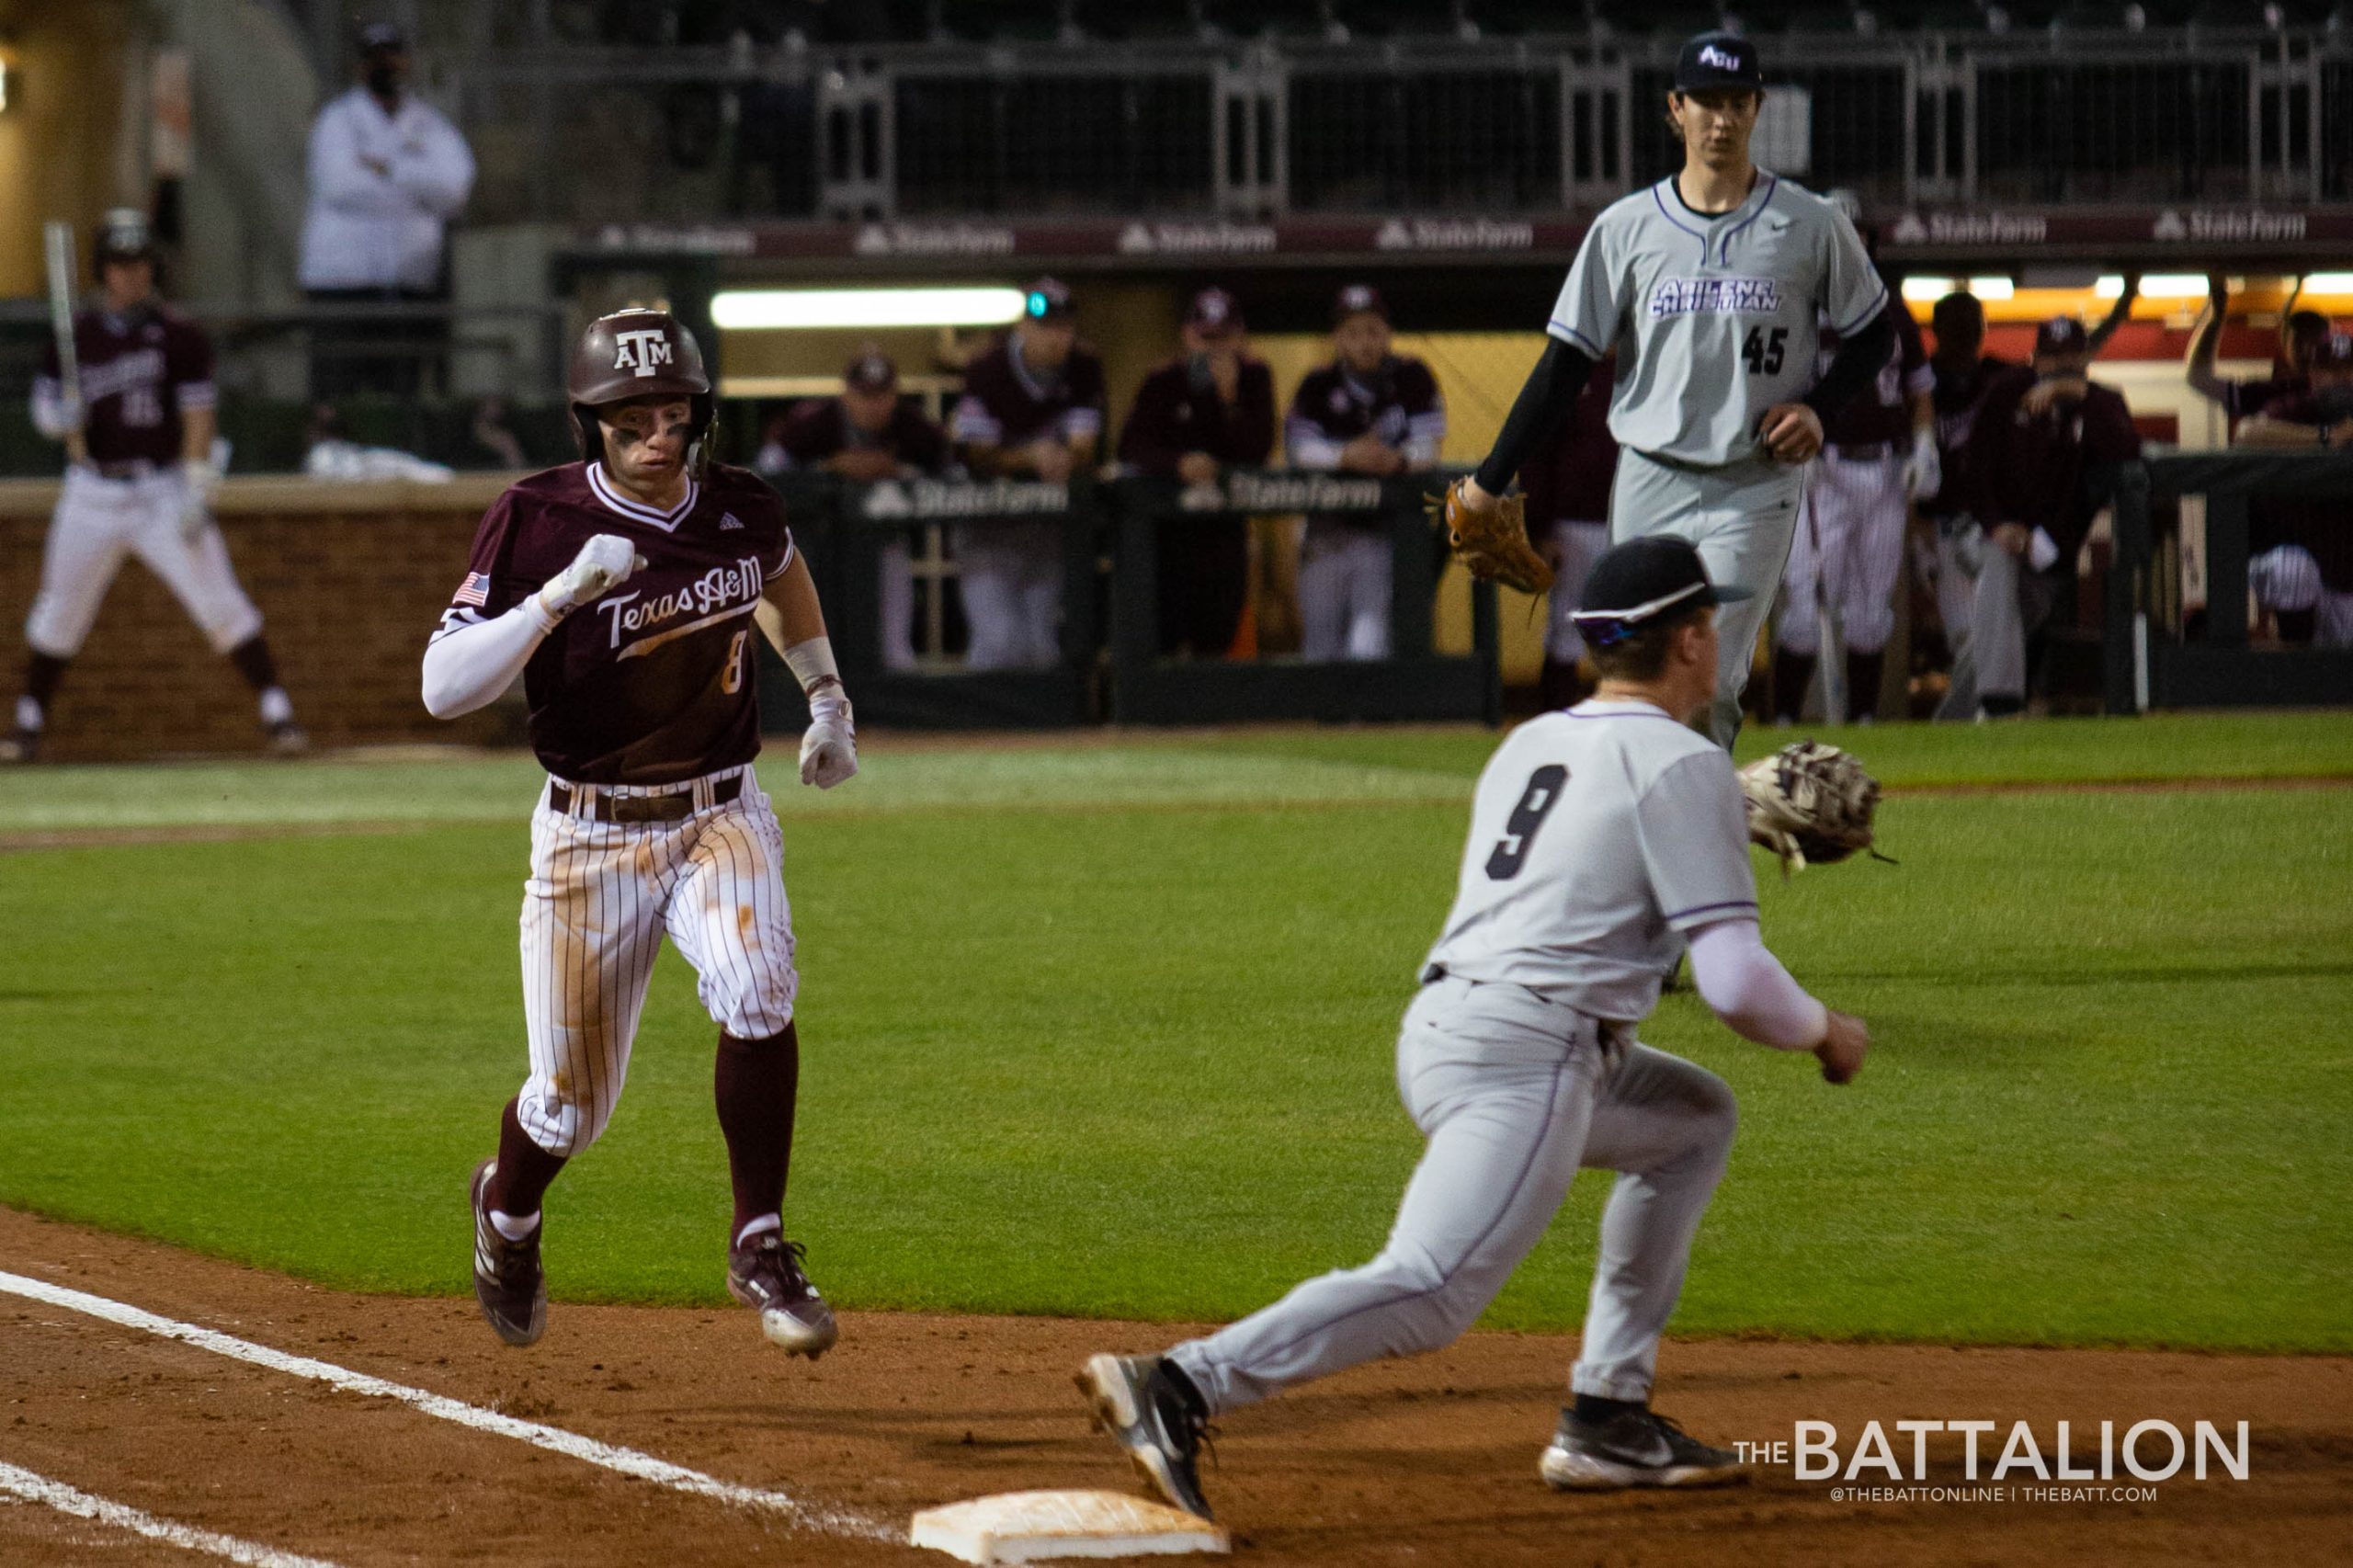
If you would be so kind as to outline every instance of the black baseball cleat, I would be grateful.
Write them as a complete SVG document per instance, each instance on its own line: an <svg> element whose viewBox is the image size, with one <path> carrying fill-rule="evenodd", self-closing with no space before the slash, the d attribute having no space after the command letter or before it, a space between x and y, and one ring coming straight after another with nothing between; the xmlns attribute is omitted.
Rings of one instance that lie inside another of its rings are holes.
<svg viewBox="0 0 2353 1568"><path fill-rule="evenodd" d="M1089 1358L1074 1380L1093 1409L1096 1426L1124 1447L1135 1469L1159 1495L1173 1506L1207 1520L1213 1517L1199 1486L1196 1459L1208 1426L1206 1417L1176 1385L1162 1358L1098 1354Z"/></svg>
<svg viewBox="0 0 2353 1568"><path fill-rule="evenodd" d="M839 1331L832 1311L803 1269L804 1245L785 1240L778 1230L767 1230L730 1252L727 1289L735 1301L758 1312L765 1336L790 1355L806 1355L813 1362L836 1343Z"/></svg>
<svg viewBox="0 0 2353 1568"><path fill-rule="evenodd" d="M19 727L0 737L0 764L29 764L38 760L42 732Z"/></svg>
<svg viewBox="0 0 2353 1568"><path fill-rule="evenodd" d="M486 1199L486 1187L494 1170L494 1160L485 1160L476 1168L470 1191L474 1232L474 1288L483 1318L506 1344L519 1347L533 1345L544 1333L548 1300L540 1248L544 1221L522 1241L507 1241L492 1223Z"/></svg>
<svg viewBox="0 0 2353 1568"><path fill-rule="evenodd" d="M1738 1483L1748 1480L1747 1467L1733 1450L1711 1447L1692 1437L1669 1420L1644 1408L1627 1409L1602 1422L1581 1421L1571 1408L1564 1408L1555 1437L1540 1457L1540 1472L1545 1483L1559 1490L1608 1490L1634 1487L1699 1487Z"/></svg>

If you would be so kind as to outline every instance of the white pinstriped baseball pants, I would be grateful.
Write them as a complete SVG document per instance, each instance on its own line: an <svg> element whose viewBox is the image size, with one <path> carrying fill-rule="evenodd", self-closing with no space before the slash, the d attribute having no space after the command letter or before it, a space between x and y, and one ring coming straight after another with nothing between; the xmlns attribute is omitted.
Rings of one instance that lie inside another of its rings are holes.
<svg viewBox="0 0 2353 1568"><path fill-rule="evenodd" d="M715 1024L737 1039L756 1040L780 1033L792 1019L797 983L790 909L781 877L783 846L770 802L748 767L714 773L693 782L698 809L681 821L609 824L551 811L544 790L532 820L532 860L521 915L521 952L530 1074L518 1099L517 1119L535 1143L553 1155L569 1156L584 1152L607 1127L619 1100L654 965L665 931L699 974L698 996ZM711 785L740 773L745 791L733 801L711 805ZM665 794L668 789L574 789L576 814L584 793Z"/></svg>
<svg viewBox="0 0 2353 1568"><path fill-rule="evenodd" d="M262 631L263 618L239 584L219 528L209 525L191 540L182 534L180 521L186 481L176 467L131 480L108 480L78 468L67 472L45 545L40 586L27 618L26 638L34 652L66 660L77 655L126 557L135 554L171 590L217 653L225 653Z"/></svg>
<svg viewBox="0 0 2353 1568"><path fill-rule="evenodd" d="M1724 1170L1738 1116L1730 1087L1705 1068L1640 1044L1605 1052L1594 1020L1521 986L1441 979L1425 986L1405 1014L1396 1051L1400 1095L1428 1142L1381 1253L1369 1264L1311 1279L1260 1312L1169 1352L1216 1412L1257 1402L1295 1385L1377 1358L1435 1351L1467 1331L1547 1231L1580 1166L1620 1172L1603 1212L1598 1255L1572 1392L1631 1402L1649 1397L1661 1335L1678 1298L1696 1228Z"/></svg>
<svg viewBox="0 0 2353 1568"><path fill-rule="evenodd" d="M1782 581L1789 598L1777 635L1781 647L1802 657L1847 651L1866 654L1882 652L1895 626L1893 597L1902 564L1906 523L1905 455L1893 452L1874 458L1849 459L1827 449L1813 464ZM1822 650L1816 596L1825 607L1836 607L1845 651Z"/></svg>

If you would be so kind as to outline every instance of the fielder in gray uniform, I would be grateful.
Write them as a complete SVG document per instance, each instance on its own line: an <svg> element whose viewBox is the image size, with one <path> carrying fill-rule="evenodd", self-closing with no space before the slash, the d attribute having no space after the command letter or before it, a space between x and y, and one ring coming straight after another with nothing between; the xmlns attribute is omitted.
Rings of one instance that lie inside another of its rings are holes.
<svg viewBox="0 0 2353 1568"><path fill-rule="evenodd" d="M1894 344L1887 294L1851 222L1831 203L1753 164L1747 152L1764 92L1754 44L1733 35L1711 32L1683 46L1667 107L1687 147L1683 171L1607 208L1584 239L1550 321L1548 348L1521 391L1493 450L1460 493L1472 510L1485 510L1569 408L1601 357L1618 351L1609 426L1622 449L1611 498L1611 539L1667 532L1694 541L1715 581L1749 590L1720 624L1722 663L1706 727L1720 745L1732 745L1757 635L1793 539L1803 465L1822 449L1824 420L1874 380ZM1817 311L1838 334L1837 350L1817 378Z"/></svg>
<svg viewBox="0 0 2353 1568"><path fill-rule="evenodd" d="M1572 1392L1539 1471L1555 1488L1703 1485L1743 1478L1735 1454L1698 1441L1649 1409L1659 1339L1679 1293L1695 1230L1724 1168L1737 1118L1731 1090L1713 1074L1636 1041L1669 965L1688 945L1697 991L1729 1028L1765 1045L1814 1053L1831 1083L1851 1080L1869 1049L1865 1026L1805 994L1761 943L1742 795L1726 754L1685 726L1717 686L1717 608L1739 591L1713 588L1692 544L1655 535L1611 547L1588 577L1578 619L1601 679L1596 698L1525 723L1502 744L1480 778L1455 901L1404 1018L1396 1052L1399 1091L1428 1143L1383 1250L1370 1265L1310 1280L1257 1314L1158 1357L1093 1356L1078 1376L1098 1420L1169 1503L1209 1517L1195 1466L1200 1434L1211 1416L1371 1359L1439 1349L1468 1329L1543 1235L1581 1165L1620 1172L1602 1219L1597 1268Z"/></svg>

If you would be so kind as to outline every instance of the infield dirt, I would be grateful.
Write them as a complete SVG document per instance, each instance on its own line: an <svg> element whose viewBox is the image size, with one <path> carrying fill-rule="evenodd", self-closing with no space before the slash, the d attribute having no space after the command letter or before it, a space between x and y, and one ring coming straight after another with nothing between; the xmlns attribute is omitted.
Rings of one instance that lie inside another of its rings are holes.
<svg viewBox="0 0 2353 1568"><path fill-rule="evenodd" d="M1748 1487L1705 1493L1574 1496L1552 1494L1533 1474L1574 1342L1557 1336L1475 1334L1438 1356L1371 1367L1227 1417L1205 1483L1245 1561L1271 1564L1805 1562L1810 1563L2343 1562L2353 1500L2353 1359L2107 1350L1978 1349L1728 1340L1670 1343L1657 1405L1717 1441L1786 1439L1800 1418L1836 1424L1843 1455L1875 1419L1911 1469L1898 1419L1982 1419L2030 1422L2047 1456L2059 1419L2080 1434L2147 1418L2251 1425L2249 1480L2173 1478L2136 1503L2023 1501L2015 1472L2010 1501L1854 1503L1770 1466ZM775 1354L743 1311L578 1305L557 1297L547 1338L528 1352L497 1345L465 1300L360 1297L18 1212L0 1210L0 1268L659 1456L717 1476L902 1526L915 1508L995 1491L1132 1484L1121 1457L1087 1429L1069 1376L1086 1351L1150 1349L1177 1331L1124 1323L847 1312L843 1346L815 1367ZM801 1533L777 1517L668 1491L383 1401L359 1398L15 1295L0 1298L0 1460L171 1520L350 1565L462 1562L604 1564L946 1562L929 1552ZM190 1563L189 1554L30 1505L0 1507L0 1561L13 1564ZM1965 1486L1959 1437L1931 1437L1927 1485Z"/></svg>

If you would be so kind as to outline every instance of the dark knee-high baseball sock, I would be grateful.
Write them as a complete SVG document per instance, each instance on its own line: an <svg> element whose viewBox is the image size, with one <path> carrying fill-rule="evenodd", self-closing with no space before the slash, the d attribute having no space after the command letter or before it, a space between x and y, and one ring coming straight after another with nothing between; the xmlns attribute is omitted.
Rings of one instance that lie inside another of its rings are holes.
<svg viewBox="0 0 2353 1568"><path fill-rule="evenodd" d="M282 687L274 659L264 634L257 632L228 652L227 657L260 699L260 717L264 724L274 727L289 723L292 718L292 705Z"/></svg>
<svg viewBox="0 0 2353 1568"><path fill-rule="evenodd" d="M1784 648L1776 650L1773 664L1773 718L1795 721L1802 715L1808 687L1813 679L1817 661L1817 655L1796 653Z"/></svg>
<svg viewBox="0 0 2353 1568"><path fill-rule="evenodd" d="M39 722L24 723L27 716L20 702L17 721L21 728L41 728L69 665L69 660L34 652L28 659L23 696L38 713Z"/></svg>
<svg viewBox="0 0 2353 1568"><path fill-rule="evenodd" d="M1596 1425L1604 1424L1620 1415L1631 1411L1641 1411L1647 1408L1646 1401L1619 1401L1577 1392L1574 1397L1573 1413L1578 1420Z"/></svg>
<svg viewBox="0 0 2353 1568"><path fill-rule="evenodd" d="M539 1212L546 1190L567 1162L567 1157L548 1153L533 1142L519 1121L517 1100L510 1100L503 1109L496 1166L485 1195L489 1209L521 1221Z"/></svg>
<svg viewBox="0 0 2353 1568"><path fill-rule="evenodd" d="M1869 653L1849 651L1847 655L1847 693L1849 719L1875 715L1878 709L1884 660L1884 651Z"/></svg>
<svg viewBox="0 0 2353 1568"><path fill-rule="evenodd" d="M741 1237L747 1223L779 1213L788 1176L797 1098L799 1053L796 1026L790 1022L779 1035L747 1040L722 1032L714 1072L714 1096L719 1119L728 1150L734 1213L731 1241Z"/></svg>

